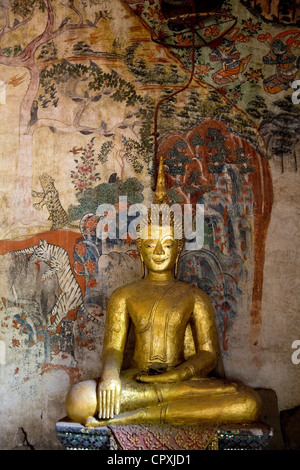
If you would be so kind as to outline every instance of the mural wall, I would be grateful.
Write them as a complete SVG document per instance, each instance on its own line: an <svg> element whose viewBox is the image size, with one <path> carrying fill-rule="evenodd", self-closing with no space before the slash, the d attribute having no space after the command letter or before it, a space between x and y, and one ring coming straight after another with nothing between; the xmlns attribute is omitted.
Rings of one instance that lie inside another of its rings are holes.
<svg viewBox="0 0 300 470"><path fill-rule="evenodd" d="M17 445L20 433L36 448L60 448L55 433L55 422L65 416L64 399L70 385L77 381L99 375L107 300L115 287L141 277L140 260L128 225L120 238L102 240L98 234L101 221L100 204L108 204L106 216L115 211L121 218L134 203L151 204L159 154L163 156L170 202L205 205L205 238L202 250L183 252L179 269L179 279L197 285L208 293L214 305L219 337L223 376L242 380L252 386L275 389L281 410L299 404L299 376L296 365L291 362L291 343L300 334L297 307L292 293L297 271L296 223L299 152L300 104L294 98L300 85L300 11L295 1L225 0L217 13L200 24L194 49L192 31L167 22L159 0L4 0L0 6L0 63L1 151L0 295L1 447L10 449ZM282 285L289 290L280 294ZM288 233L290 245L284 241Z"/></svg>

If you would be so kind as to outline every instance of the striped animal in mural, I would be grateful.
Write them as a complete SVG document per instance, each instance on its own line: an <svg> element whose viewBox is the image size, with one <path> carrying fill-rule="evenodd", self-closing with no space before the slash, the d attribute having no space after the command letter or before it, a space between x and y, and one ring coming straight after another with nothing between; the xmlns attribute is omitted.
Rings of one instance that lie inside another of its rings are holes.
<svg viewBox="0 0 300 470"><path fill-rule="evenodd" d="M43 281L56 275L57 277L60 292L54 306L49 313L48 322L48 328L52 329L58 325L62 319L66 316L68 312L80 306L88 318L97 323L99 323L98 319L91 315L85 307L84 305L82 293L79 285L72 271L67 251L62 247L49 243L45 240L40 240L39 244L23 249L12 252L15 254L31 254L30 261L43 261L49 264L50 268L42 275L41 280Z"/></svg>

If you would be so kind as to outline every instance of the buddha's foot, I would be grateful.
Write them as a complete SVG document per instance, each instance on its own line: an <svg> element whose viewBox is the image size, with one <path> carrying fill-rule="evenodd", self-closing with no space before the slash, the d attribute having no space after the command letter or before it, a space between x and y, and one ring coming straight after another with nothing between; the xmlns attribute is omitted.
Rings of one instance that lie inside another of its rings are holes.
<svg viewBox="0 0 300 470"><path fill-rule="evenodd" d="M139 409L137 410L131 411L117 415L113 418L103 420L103 419L99 420L94 417L90 417L85 420L84 426L89 427L106 427L109 425L121 425L147 422L147 418L148 418L146 409Z"/></svg>
<svg viewBox="0 0 300 470"><path fill-rule="evenodd" d="M108 423L109 425L109 420L98 420L94 417L90 417L88 418L87 418L84 424L85 427L102 427L107 426Z"/></svg>

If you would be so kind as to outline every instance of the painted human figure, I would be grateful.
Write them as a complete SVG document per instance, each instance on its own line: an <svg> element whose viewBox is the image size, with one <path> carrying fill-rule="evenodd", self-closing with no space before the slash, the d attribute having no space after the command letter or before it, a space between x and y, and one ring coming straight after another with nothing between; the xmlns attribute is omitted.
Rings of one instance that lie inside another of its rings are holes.
<svg viewBox="0 0 300 470"><path fill-rule="evenodd" d="M296 64L295 64L297 57L290 51L289 47L280 39L278 38L272 42L270 52L263 57L263 62L268 65L275 65L276 69L275 74L264 80L264 88L268 93L275 94L283 90L290 88L292 83L294 80L299 69L300 63L299 57Z"/></svg>
<svg viewBox="0 0 300 470"><path fill-rule="evenodd" d="M238 78L240 82L244 81L242 74L246 67L250 59L251 54L241 59L240 56L240 52L236 48L235 44L233 40L227 38L223 38L219 46L217 46L209 56L210 60L215 62L220 61L222 62L222 69L219 70L212 75L213 81L219 85L222 85L233 82Z"/></svg>

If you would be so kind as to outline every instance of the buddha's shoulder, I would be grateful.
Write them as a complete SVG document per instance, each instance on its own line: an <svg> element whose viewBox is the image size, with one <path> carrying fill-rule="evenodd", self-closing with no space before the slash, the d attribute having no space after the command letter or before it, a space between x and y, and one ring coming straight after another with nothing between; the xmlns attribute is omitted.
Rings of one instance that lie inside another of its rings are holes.
<svg viewBox="0 0 300 470"><path fill-rule="evenodd" d="M140 279L131 283L121 286L114 290L111 297L120 298L125 298L132 294L135 295L135 293L143 291L149 287L149 285L145 279ZM197 300L208 301L209 299L208 295L204 291L197 287L191 284L182 281L176 280L173 286L173 288L177 293L180 292L180 294L193 296Z"/></svg>
<svg viewBox="0 0 300 470"><path fill-rule="evenodd" d="M200 295L202 293L206 294L205 293L203 290L197 287L193 284L187 282L176 280L176 284L175 282L176 287L180 288L184 290L188 290L189 292L197 294L197 293Z"/></svg>
<svg viewBox="0 0 300 470"><path fill-rule="evenodd" d="M133 292L134 290L138 290L141 286L142 284L142 280L138 280L127 284L120 286L113 291L112 296L117 297L125 297L129 294Z"/></svg>
<svg viewBox="0 0 300 470"><path fill-rule="evenodd" d="M193 284L188 283L180 281L176 281L176 286L184 291L188 292L189 294L195 298L195 300L200 300L204 302L210 302L210 299L208 295L202 289L197 287Z"/></svg>

